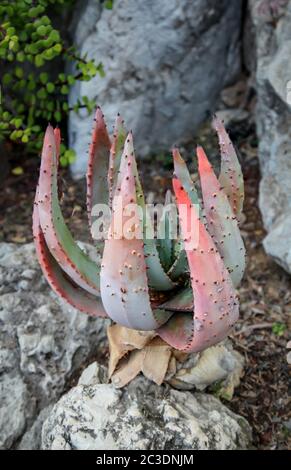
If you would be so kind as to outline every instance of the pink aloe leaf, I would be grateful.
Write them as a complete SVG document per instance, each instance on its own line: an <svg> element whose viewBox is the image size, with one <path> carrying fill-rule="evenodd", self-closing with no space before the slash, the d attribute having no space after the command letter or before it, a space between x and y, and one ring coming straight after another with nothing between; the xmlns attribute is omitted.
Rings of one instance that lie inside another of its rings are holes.
<svg viewBox="0 0 291 470"><path fill-rule="evenodd" d="M238 317L238 303L230 277L217 250L211 237L200 219L196 206L191 204L189 197L178 179L173 179L173 186L177 200L181 227L184 238L185 248L191 273L191 282L194 300L194 309L193 314L186 313L174 315L165 325L158 329L158 333L164 341L168 342L171 346L184 351L198 352L220 341L225 338ZM198 244L193 248L196 237L188 233L193 221L198 228Z"/></svg>
<svg viewBox="0 0 291 470"><path fill-rule="evenodd" d="M221 154L221 167L219 181L224 190L224 191L227 196L232 209L234 213L239 219L243 208L244 196L244 182L241 167L236 152L222 121L221 121L216 117L214 120L214 126L218 135Z"/></svg>
<svg viewBox="0 0 291 470"><path fill-rule="evenodd" d="M141 219L138 209L136 193L136 185L133 153L129 152L126 157L126 165L122 165L121 175L122 179L120 187L116 187L113 203L113 215L108 235L105 243L101 268L100 283L102 301L108 316L118 323L129 328L141 330L154 330L169 318L170 313L154 312L151 307L148 284L146 264L143 248ZM120 219L119 233L117 233L117 218ZM117 204L119 204L119 210L117 214ZM128 208L132 209L127 213Z"/></svg>
<svg viewBox="0 0 291 470"><path fill-rule="evenodd" d="M61 133L59 128L55 128L54 131L55 141L56 149L56 153L57 163L59 163L60 153L61 137Z"/></svg>
<svg viewBox="0 0 291 470"><path fill-rule="evenodd" d="M190 174L186 164L177 148L173 149L174 172L175 176L181 181L181 183L187 192L192 203L199 206L199 200L197 192Z"/></svg>
<svg viewBox="0 0 291 470"><path fill-rule="evenodd" d="M135 180L136 201L143 213L143 226L142 224L144 246L143 250L145 255L147 269L148 281L150 287L157 290L164 291L170 290L174 288L175 284L166 273L162 266L154 237L152 222L147 211L145 200L137 168L134 152L132 132L130 132L127 137L125 142L124 149L121 160L119 174L116 187L116 192L120 192L122 177L127 166L128 158L132 159L132 169Z"/></svg>
<svg viewBox="0 0 291 470"><path fill-rule="evenodd" d="M56 294L57 294L65 300L71 305L79 310L92 316L97 316L106 317L107 315L102 305L100 299L95 298L83 289L73 283L60 267L51 254L48 248L40 226L38 210L38 191L37 189L35 200L33 215L33 234L37 257L43 273L47 281Z"/></svg>
<svg viewBox="0 0 291 470"><path fill-rule="evenodd" d="M228 271L235 287L238 286L243 276L245 268L245 249L236 218L234 215L228 199L217 178L211 166L203 149L198 146L197 151L199 172L203 197L204 208L208 226L208 230L214 241Z"/></svg>
<svg viewBox="0 0 291 470"><path fill-rule="evenodd" d="M174 148L172 153L173 155L174 169L174 173L177 178L181 181L189 196L193 204L199 205L199 201L197 192L193 182L186 164L177 148ZM181 276L185 276L189 271L187 259L184 248L184 244L181 239L178 245L179 249L176 255L176 259L168 272L168 274L174 281L178 280Z"/></svg>
<svg viewBox="0 0 291 470"><path fill-rule="evenodd" d="M110 153L109 160L108 179L109 195L109 199L110 209L112 206L113 196L116 187L121 160L122 155L126 137L126 131L124 127L124 122L120 115L118 114L115 122L114 131Z"/></svg>
<svg viewBox="0 0 291 470"><path fill-rule="evenodd" d="M92 210L96 204L108 204L109 197L108 182L107 180L109 164L109 157L111 145L110 139L108 135L103 115L100 107L97 107L96 114L95 113L94 123L89 151L89 155L86 178L87 180L87 210L89 222L91 228L93 239L94 235L92 228L94 222L97 218L92 214Z"/></svg>
<svg viewBox="0 0 291 470"><path fill-rule="evenodd" d="M64 221L58 199L57 167L56 146L53 128L50 125L47 129L44 140L40 172L37 204L41 228L48 247L51 253L61 267L73 280L77 284L95 296L100 294L99 283L100 268L78 247Z"/></svg>

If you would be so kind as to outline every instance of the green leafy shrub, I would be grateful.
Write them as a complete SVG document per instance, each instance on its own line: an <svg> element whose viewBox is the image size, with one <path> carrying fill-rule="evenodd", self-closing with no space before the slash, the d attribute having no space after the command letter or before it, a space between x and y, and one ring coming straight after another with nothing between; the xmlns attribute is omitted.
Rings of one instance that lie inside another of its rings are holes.
<svg viewBox="0 0 291 470"><path fill-rule="evenodd" d="M97 64L92 60L78 54L73 46L66 44L66 39L62 38L59 30L54 28L51 18L53 14L60 17L66 13L66 8L71 8L75 1L69 0L40 0L36 2L32 0L3 0L0 6L0 57L5 73L1 74L0 133L0 141L7 140L25 144L29 153L38 153L41 146L43 124L49 122L57 123L65 122L69 111L68 96L70 86L79 81L88 81L98 73L102 76L104 72L101 63ZM90 113L96 104L85 96L76 102L72 109L76 112L85 107ZM64 166L74 160L74 151L61 144L61 162ZM65 72L65 65L68 61L72 63L72 73Z"/></svg>

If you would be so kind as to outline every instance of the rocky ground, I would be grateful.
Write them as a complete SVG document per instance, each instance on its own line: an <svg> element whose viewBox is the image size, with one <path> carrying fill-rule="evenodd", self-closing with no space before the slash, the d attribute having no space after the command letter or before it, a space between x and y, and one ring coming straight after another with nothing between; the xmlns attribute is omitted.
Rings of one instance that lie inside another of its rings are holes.
<svg viewBox="0 0 291 470"><path fill-rule="evenodd" d="M78 385L65 394L53 408L42 429L42 444L44 450L92 450L96 449L161 450L173 449L206 450L226 450L247 449L251 447L251 428L245 419L233 413L212 395L175 390L168 386L158 386L140 376L120 391L103 380L107 373L106 369L94 362L81 375Z"/></svg>
<svg viewBox="0 0 291 470"><path fill-rule="evenodd" d="M290 447L291 417L290 400L288 403L288 365L286 359L287 352L286 347L291 324L291 278L265 254L262 244L265 235L257 204L258 198L259 171L257 157L257 141L253 126L245 122L232 126L232 136L238 144L242 158L246 187L245 217L241 225L242 232L247 246L248 262L246 274L240 290L241 306L241 315L232 335L236 348L246 359L245 374L231 402L226 404L230 409L246 418L254 430L254 446L264 449L285 449ZM37 175L38 158L22 160L23 174L19 176L9 175L1 189L0 222L0 241L11 242L18 244L26 243L32 240L31 229L31 212ZM71 180L67 170L62 170L62 185L65 216L77 239L88 241L85 207L85 186L83 181L75 182ZM161 155L150 161L143 161L140 166L142 176L147 192L152 191L154 199L159 200L166 189L170 187L171 159L165 155ZM210 155L215 158L216 152L211 138L207 144ZM202 141L209 137L209 128L201 137ZM19 158L11 162L12 168L20 164ZM72 378L70 385L75 382ZM194 166L191 171L195 173ZM190 167L192 162L189 157Z"/></svg>

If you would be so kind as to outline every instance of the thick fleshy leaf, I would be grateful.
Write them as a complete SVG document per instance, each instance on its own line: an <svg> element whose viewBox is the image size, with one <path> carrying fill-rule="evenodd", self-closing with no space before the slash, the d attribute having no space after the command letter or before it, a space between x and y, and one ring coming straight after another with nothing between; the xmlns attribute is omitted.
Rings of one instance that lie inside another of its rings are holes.
<svg viewBox="0 0 291 470"><path fill-rule="evenodd" d="M108 178L109 196L109 200L110 208L112 204L114 192L117 184L118 172L120 168L121 158L123 151L124 146L126 137L126 131L124 127L124 122L119 114L118 114L115 122L114 131L110 152L109 163Z"/></svg>
<svg viewBox="0 0 291 470"><path fill-rule="evenodd" d="M120 191L121 179L126 167L129 156L132 158L132 169L135 180L135 185L137 203L141 208L143 212L143 238L144 246L143 250L146 258L147 273L149 286L154 289L160 291L165 291L173 289L175 287L175 283L171 280L164 270L161 263L155 240L153 237L154 234L151 220L146 208L145 200L138 173L134 152L132 133L130 132L127 137L123 152L117 184L116 191Z"/></svg>
<svg viewBox="0 0 291 470"><path fill-rule="evenodd" d="M75 283L89 292L94 295L99 295L99 279L100 269L79 247L74 240L64 221L60 207L58 197L57 173L56 146L53 128L49 126L46 132L43 147L39 181L38 198L37 204L41 228L49 250L63 270L70 276Z"/></svg>
<svg viewBox="0 0 291 470"><path fill-rule="evenodd" d="M99 214L92 213L92 210L96 204L108 204L109 199L108 180L109 159L111 144L107 131L102 112L99 106L98 108L97 106L89 151L89 155L86 178L87 178L87 209L90 228L94 239L94 231L92 228L94 222Z"/></svg>
<svg viewBox="0 0 291 470"><path fill-rule="evenodd" d="M190 286L189 288L185 288L177 293L176 295L166 302L161 305L160 304L160 308L167 310L173 311L184 312L193 312L194 306L193 294L192 289Z"/></svg>
<svg viewBox="0 0 291 470"><path fill-rule="evenodd" d="M186 164L180 154L178 148L173 148L174 174L178 178L188 194L192 204L199 206L199 200L197 192L190 174Z"/></svg>
<svg viewBox="0 0 291 470"><path fill-rule="evenodd" d="M235 287L237 287L242 279L245 267L245 250L243 241L241 236L236 218L233 213L228 199L217 178L211 166L203 149L198 146L197 151L199 172L203 197L204 208L208 226L208 230L212 237L228 271Z"/></svg>
<svg viewBox="0 0 291 470"><path fill-rule="evenodd" d="M196 206L192 205L189 197L178 179L174 179L173 183L178 205L181 228L185 238L185 248L191 273L191 279L194 301L194 314L183 313L172 316L170 320L158 330L158 334L168 343L178 349L191 352L198 352L222 340L226 336L238 317L238 303L230 277L217 250L211 237L199 217ZM197 247L193 247L194 237L188 232L193 223L198 226L199 234Z"/></svg>
<svg viewBox="0 0 291 470"><path fill-rule="evenodd" d="M70 279L59 266L50 252L48 248L40 226L37 201L38 203L38 192L37 190L33 214L33 230L34 242L39 263L46 279L56 294L57 294L65 300L71 305L81 311L93 316L97 316L106 317L107 315L104 309L101 300L92 296L86 291L75 284Z"/></svg>
<svg viewBox="0 0 291 470"><path fill-rule="evenodd" d="M189 271L188 263L186 253L184 249L185 248L181 248L177 255L177 257L173 264L168 272L169 277L174 281L178 281L188 275Z"/></svg>
<svg viewBox="0 0 291 470"><path fill-rule="evenodd" d="M174 261L174 240L171 228L174 221L173 216L171 209L172 204L172 195L170 190L167 190L165 198L165 206L164 204L165 211L160 222L162 228L161 233L161 238L157 238L157 247L160 260L163 267L166 272L169 270Z"/></svg>
<svg viewBox="0 0 291 470"><path fill-rule="evenodd" d="M143 250L142 229L142 223L136 209L137 205L134 163L134 154L129 152L126 157L126 165L121 165L121 186L116 188L113 203L113 215L108 235L105 243L101 268L100 284L102 300L107 314L116 322L126 327L141 330L151 330L155 329L168 319L170 314L165 312L158 312L159 316L152 310L150 301L145 256ZM119 234L117 232L117 218L121 220ZM119 212L117 213L117 205L119 205ZM130 204L131 211L127 210Z"/></svg>
<svg viewBox="0 0 291 470"><path fill-rule="evenodd" d="M59 128L55 128L54 131L55 140L56 146L56 153L57 163L59 162L60 154L61 137L61 133Z"/></svg>
<svg viewBox="0 0 291 470"><path fill-rule="evenodd" d="M174 148L172 154L173 154L174 168L174 172L177 177L182 183L190 198L192 203L199 206L199 200L197 192L190 174L186 164L177 148ZM180 240L177 246L179 247L175 260L168 273L170 278L175 281L189 273L189 268L186 253L185 253L183 240Z"/></svg>
<svg viewBox="0 0 291 470"><path fill-rule="evenodd" d="M214 126L217 132L219 140L221 155L221 167L219 181L224 190L224 191L227 196L234 213L239 219L243 208L244 196L244 185L241 167L235 149L223 124L218 118L214 118Z"/></svg>

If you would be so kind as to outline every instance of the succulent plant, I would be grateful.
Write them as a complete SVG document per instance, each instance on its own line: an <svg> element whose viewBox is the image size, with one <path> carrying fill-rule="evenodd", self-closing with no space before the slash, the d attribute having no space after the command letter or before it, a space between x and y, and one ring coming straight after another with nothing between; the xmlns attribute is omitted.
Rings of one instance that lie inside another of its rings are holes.
<svg viewBox="0 0 291 470"><path fill-rule="evenodd" d="M88 161L87 182L87 205L89 224L94 238L100 204L112 208L107 236L95 243L101 258L100 265L92 260L75 242L63 218L58 197L58 166L60 142L60 131L48 126L44 139L39 179L35 199L33 215L33 231L37 255L44 274L54 291L77 309L90 315L107 317L126 328L142 331L152 331L172 347L185 352L199 352L224 339L238 317L239 309L236 289L243 276L245 264L245 251L238 224L243 204L243 182L241 170L234 148L222 123L216 119L215 126L218 134L221 152L221 169L219 179L215 174L202 147L197 148L198 168L201 185L201 197L197 191L184 161L176 147L173 151L174 169L173 185L179 217L180 233L175 241L170 235L170 215L165 213L165 236L159 239L149 236L154 230L154 224L148 214L148 210L140 181L135 158L132 132L126 133L122 119L117 117L112 140L108 134L101 110L98 106L95 116ZM120 217L122 228L129 236L116 236L115 215ZM139 210L133 216L126 214L125 207L134 204ZM195 234L187 230L194 220ZM165 202L170 202L171 196L168 192ZM122 206L117 205L118 197Z"/></svg>

